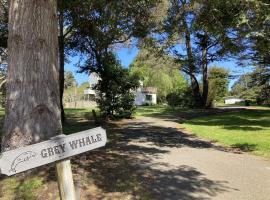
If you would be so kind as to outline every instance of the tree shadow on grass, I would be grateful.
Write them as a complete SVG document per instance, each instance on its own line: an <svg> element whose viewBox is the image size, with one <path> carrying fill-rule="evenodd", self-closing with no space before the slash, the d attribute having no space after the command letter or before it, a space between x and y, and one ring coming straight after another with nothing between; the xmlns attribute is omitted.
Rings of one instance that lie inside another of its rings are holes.
<svg viewBox="0 0 270 200"><path fill-rule="evenodd" d="M269 128L269 119L266 119L266 115L270 117L270 112L267 110L243 110L242 112L230 113L223 115L218 115L210 117L205 117L197 119L185 121L186 124L204 126L220 126L224 129L233 130L252 131L256 131L263 130L266 128Z"/></svg>
<svg viewBox="0 0 270 200"><path fill-rule="evenodd" d="M171 121L179 123L182 123L188 120L195 118L204 116L208 116L217 115L225 113L237 113L237 112L245 110L245 108L230 108L222 109L218 108L202 109L186 109L180 108L182 109L176 108L167 108L157 112L147 112L143 113L143 116L149 117L153 117L161 119L165 121Z"/></svg>
<svg viewBox="0 0 270 200"><path fill-rule="evenodd" d="M232 145L231 146L231 147L239 149L242 151L247 152L251 152L257 149L255 148L259 145L255 144L245 143L237 143Z"/></svg>

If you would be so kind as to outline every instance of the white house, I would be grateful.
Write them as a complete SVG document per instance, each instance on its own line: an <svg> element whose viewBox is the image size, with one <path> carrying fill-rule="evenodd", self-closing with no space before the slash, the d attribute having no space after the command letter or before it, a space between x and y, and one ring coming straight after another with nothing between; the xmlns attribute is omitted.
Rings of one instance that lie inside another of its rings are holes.
<svg viewBox="0 0 270 200"><path fill-rule="evenodd" d="M157 88L151 87L143 87L143 83L141 81L140 83L140 87L134 92L135 94L135 105L153 105L157 104ZM95 73L91 73L89 77L89 88L85 90L84 89L84 94L87 100L95 100L96 93L94 89L93 89L100 79L100 77Z"/></svg>
<svg viewBox="0 0 270 200"><path fill-rule="evenodd" d="M141 86L136 90L135 95L135 105L153 105L157 104L157 88L151 87L143 87L143 85L141 81L140 84Z"/></svg>
<svg viewBox="0 0 270 200"><path fill-rule="evenodd" d="M93 89L96 84L97 84L100 79L98 75L95 73L91 73L89 77L89 88L85 90L84 91L84 95L88 98L86 99L91 99L93 100L95 98L96 94L95 90Z"/></svg>
<svg viewBox="0 0 270 200"><path fill-rule="evenodd" d="M239 98L235 97L229 97L225 99L225 104L235 104L240 102L244 102L246 100L244 99Z"/></svg>

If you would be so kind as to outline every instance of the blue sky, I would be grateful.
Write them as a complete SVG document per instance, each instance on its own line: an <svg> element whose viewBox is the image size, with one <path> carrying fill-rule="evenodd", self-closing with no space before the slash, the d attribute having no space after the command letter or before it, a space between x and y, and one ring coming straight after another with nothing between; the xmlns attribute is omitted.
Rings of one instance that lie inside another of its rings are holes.
<svg viewBox="0 0 270 200"><path fill-rule="evenodd" d="M117 51L116 53L118 58L121 62L124 67L128 67L136 56L138 52L137 48L133 46L134 47L128 48L123 48ZM210 66L217 65L215 66L223 67L229 70L231 73L236 74L242 74L250 71L252 67L247 67L245 68L241 67L237 67L237 65L236 61L232 59L233 60L228 61L224 61L212 63ZM85 73L79 73L77 72L78 68L74 65L78 62L79 57L72 57L68 59L70 59L70 63L65 64L65 71L72 71L74 74L76 81L77 79L78 84L88 81L88 75ZM236 80L230 80L229 88L231 88L231 87L235 81Z"/></svg>
<svg viewBox="0 0 270 200"><path fill-rule="evenodd" d="M136 56L138 52L138 50L136 47L133 47L129 48L123 48L116 52L118 58L121 62L121 63L124 67L128 67ZM85 73L78 73L78 68L75 66L79 59L78 57L69 57L70 63L65 64L65 71L72 71L78 83L79 84L84 83L82 82L88 81L88 75Z"/></svg>

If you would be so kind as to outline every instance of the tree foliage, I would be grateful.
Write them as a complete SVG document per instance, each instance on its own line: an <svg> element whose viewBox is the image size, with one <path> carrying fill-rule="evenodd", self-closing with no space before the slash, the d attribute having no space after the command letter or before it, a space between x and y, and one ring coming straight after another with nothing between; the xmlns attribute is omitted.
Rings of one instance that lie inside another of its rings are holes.
<svg viewBox="0 0 270 200"><path fill-rule="evenodd" d="M231 94L231 95L243 98L250 101L255 102L258 104L270 105L270 88L269 79L267 78L267 74L264 70L263 68L258 67L252 72L244 74L236 81L232 87Z"/></svg>
<svg viewBox="0 0 270 200"><path fill-rule="evenodd" d="M221 1L207 1L197 0L191 1L179 0L171 0L169 5L168 16L164 23L163 29L161 29L161 33L165 36L163 41L167 46L164 47L171 53L172 53L181 67L179 68L189 76L195 102L197 106L202 107L208 106L207 105L209 91L208 68L210 63L224 59L230 55L235 55L241 48L241 46L234 34L234 30L232 27L236 26L236 19L239 14L238 10L232 9L228 1L228 4ZM202 89L197 78L200 73L202 80Z"/></svg>
<svg viewBox="0 0 270 200"><path fill-rule="evenodd" d="M77 83L72 72L71 71L67 71L66 73L65 71L64 78L64 88L67 89L71 87L73 87L77 85Z"/></svg>
<svg viewBox="0 0 270 200"><path fill-rule="evenodd" d="M130 74L128 69L124 69L116 59L111 55L111 59L106 61L103 66L102 70L99 71L99 75L101 79L99 81L95 87L95 89L97 92L97 97L96 99L102 115L107 118L124 117L131 117L135 109L134 101L135 99L134 93L135 89L139 86L139 81L138 76Z"/></svg>
<svg viewBox="0 0 270 200"><path fill-rule="evenodd" d="M139 75L141 81L143 81L143 85L147 87L156 87L158 92L157 94L158 102L166 102L166 97L169 93L176 92L182 93L187 87L187 82L181 73L180 74L179 68L174 61L172 57L163 55L164 56L158 56L149 49L141 49L137 56L133 62L130 67L131 73Z"/></svg>
<svg viewBox="0 0 270 200"><path fill-rule="evenodd" d="M219 67L214 66L216 67L211 67L209 70L209 97L208 104L211 105L213 100L220 101L224 98L224 97L228 95L229 74L229 73L226 69Z"/></svg>

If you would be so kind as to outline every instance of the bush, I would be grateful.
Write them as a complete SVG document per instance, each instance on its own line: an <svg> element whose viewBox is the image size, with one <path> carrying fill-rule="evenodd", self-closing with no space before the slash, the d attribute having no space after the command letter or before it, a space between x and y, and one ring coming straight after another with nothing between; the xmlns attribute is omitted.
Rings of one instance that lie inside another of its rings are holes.
<svg viewBox="0 0 270 200"><path fill-rule="evenodd" d="M192 96L192 92L188 89L184 91L173 92L169 93L166 98L168 105L169 105L173 107L194 107L195 103Z"/></svg>
<svg viewBox="0 0 270 200"><path fill-rule="evenodd" d="M99 75L101 79L98 83L95 88L97 91L97 99L98 106L100 110L101 115L105 118L130 118L134 112L136 108L134 104L135 97L132 91L139 86L139 81L137 75L131 75L128 69L124 69L116 59L115 62L107 62L111 64L109 64L104 66L102 70L100 70Z"/></svg>

